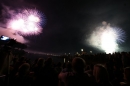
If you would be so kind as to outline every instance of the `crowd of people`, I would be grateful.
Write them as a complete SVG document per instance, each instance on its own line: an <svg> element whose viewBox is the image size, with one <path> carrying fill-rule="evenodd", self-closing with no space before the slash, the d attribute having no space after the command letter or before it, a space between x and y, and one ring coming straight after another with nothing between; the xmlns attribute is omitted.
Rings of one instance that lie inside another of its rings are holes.
<svg viewBox="0 0 130 86"><path fill-rule="evenodd" d="M29 59L25 58L27 57L13 58L11 59L11 63L9 69L9 71L4 73L5 75L6 76L1 75L0 79L1 83L3 83L3 86L8 83L9 86L130 86L130 53L126 52L121 52L123 53L103 54L96 54L82 55L79 57L74 56L73 58L69 59L69 63L67 60L65 63L58 62L58 63L53 62L53 58L48 57L47 59L42 58L38 58L33 62ZM1 77L5 77L4 79L2 78Z"/></svg>

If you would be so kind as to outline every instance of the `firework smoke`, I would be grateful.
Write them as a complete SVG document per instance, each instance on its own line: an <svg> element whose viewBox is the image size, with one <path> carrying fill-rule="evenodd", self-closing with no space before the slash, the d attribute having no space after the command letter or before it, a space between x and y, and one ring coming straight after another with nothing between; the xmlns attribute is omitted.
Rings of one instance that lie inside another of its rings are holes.
<svg viewBox="0 0 130 86"><path fill-rule="evenodd" d="M89 44L90 45L101 50L105 51L107 53L112 53L120 50L119 45L121 43L126 41L124 41L125 39L125 33L122 29L115 27L111 27L109 23L108 25L107 22L102 22L103 26L99 27L97 27L95 31L93 31L89 38L88 37L87 41Z"/></svg>
<svg viewBox="0 0 130 86"><path fill-rule="evenodd" d="M18 42L23 43L28 43L29 41L25 39L24 38L24 37L17 34L15 34L15 32L13 30L5 28L0 27L0 35L4 35L17 40Z"/></svg>

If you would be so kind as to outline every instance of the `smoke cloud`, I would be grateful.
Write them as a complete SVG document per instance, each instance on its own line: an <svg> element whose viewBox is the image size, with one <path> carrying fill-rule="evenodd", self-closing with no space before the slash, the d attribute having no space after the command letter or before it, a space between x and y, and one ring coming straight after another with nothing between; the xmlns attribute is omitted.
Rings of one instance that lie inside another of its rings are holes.
<svg viewBox="0 0 130 86"><path fill-rule="evenodd" d="M10 29L0 27L0 35L4 35L9 37L13 39L17 39L15 40L21 43L26 43L30 41L27 40L23 38L25 37L18 35L20 34L16 34L15 31L14 31Z"/></svg>
<svg viewBox="0 0 130 86"><path fill-rule="evenodd" d="M95 47L99 49L101 49L101 37L102 33L107 25L107 22L103 21L102 24L104 26L102 26L95 28L95 29L90 35L87 40L86 40L89 45Z"/></svg>

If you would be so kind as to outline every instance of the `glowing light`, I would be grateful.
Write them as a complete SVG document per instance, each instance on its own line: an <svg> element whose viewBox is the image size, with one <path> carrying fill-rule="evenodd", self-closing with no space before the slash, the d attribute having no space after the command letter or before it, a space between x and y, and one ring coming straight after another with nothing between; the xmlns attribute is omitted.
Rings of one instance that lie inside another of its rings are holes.
<svg viewBox="0 0 130 86"><path fill-rule="evenodd" d="M103 50L107 53L113 53L119 50L120 50L119 45L120 44L124 42L125 42L125 36L126 38L125 33L122 29L116 27L112 27L108 24L105 22L103 22L103 26L100 27L99 26L95 32L94 30L90 37L87 41L87 43L88 41L90 45L99 49Z"/></svg>
<svg viewBox="0 0 130 86"><path fill-rule="evenodd" d="M117 38L116 37L116 33L113 32L112 27L111 30L110 28L108 32L106 29L106 32L105 30L101 36L101 47L104 51L105 50L106 53L112 53L116 51L116 49L118 46L116 42Z"/></svg>
<svg viewBox="0 0 130 86"><path fill-rule="evenodd" d="M65 57L64 59L64 64L65 62Z"/></svg>
<svg viewBox="0 0 130 86"><path fill-rule="evenodd" d="M40 19L37 17L33 15L31 15L27 18L31 21L38 22L40 22Z"/></svg>
<svg viewBox="0 0 130 86"><path fill-rule="evenodd" d="M23 10L20 12L16 14L14 15L16 16L12 16L12 17L9 21L7 27L8 28L10 28L14 30L19 33L19 32L23 35L31 35L38 34L42 32L42 28L41 25L43 20L41 19L43 19L40 13L36 10L30 10L24 9L26 10Z"/></svg>
<svg viewBox="0 0 130 86"><path fill-rule="evenodd" d="M83 51L83 49L80 50Z"/></svg>

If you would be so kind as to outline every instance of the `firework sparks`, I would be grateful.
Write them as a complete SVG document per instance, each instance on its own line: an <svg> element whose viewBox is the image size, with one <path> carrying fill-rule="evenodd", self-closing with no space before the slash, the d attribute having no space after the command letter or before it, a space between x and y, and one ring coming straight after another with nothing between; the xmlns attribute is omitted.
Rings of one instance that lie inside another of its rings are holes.
<svg viewBox="0 0 130 86"><path fill-rule="evenodd" d="M16 14L16 16L13 16L11 20L9 21L7 26L9 26L6 28L10 28L16 31L17 33L21 33L23 35L29 35L38 34L42 32L42 26L41 28L42 19L41 15L38 11L34 10L23 10L23 11Z"/></svg>
<svg viewBox="0 0 130 86"><path fill-rule="evenodd" d="M117 35L119 33L115 33L113 30L113 28L106 28L103 32L101 36L101 48L107 53L111 53L116 51L118 47L118 44L116 42L117 38L118 40Z"/></svg>
<svg viewBox="0 0 130 86"><path fill-rule="evenodd" d="M119 50L119 44L125 42L125 32L121 29L116 27L112 27L108 24L105 22L103 22L103 26L102 27L98 27L96 31L93 32L88 40L87 40L91 46L95 47L99 49L103 50L107 53L111 53L115 52Z"/></svg>

